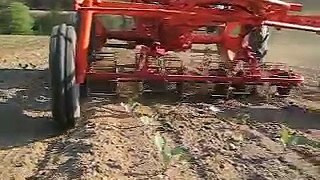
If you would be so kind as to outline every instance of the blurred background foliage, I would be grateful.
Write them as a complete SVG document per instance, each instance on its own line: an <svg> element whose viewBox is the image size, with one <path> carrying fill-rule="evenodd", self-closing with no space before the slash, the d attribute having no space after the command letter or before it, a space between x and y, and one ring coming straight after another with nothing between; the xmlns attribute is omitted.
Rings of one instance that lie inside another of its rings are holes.
<svg viewBox="0 0 320 180"><path fill-rule="evenodd" d="M0 0L0 34L24 34L45 35L49 35L53 26L64 23L75 25L76 19L76 14L69 10L72 10L72 6L73 0ZM121 16L105 16L101 18L106 27L112 29L123 29L128 27L132 27L133 22L132 18Z"/></svg>

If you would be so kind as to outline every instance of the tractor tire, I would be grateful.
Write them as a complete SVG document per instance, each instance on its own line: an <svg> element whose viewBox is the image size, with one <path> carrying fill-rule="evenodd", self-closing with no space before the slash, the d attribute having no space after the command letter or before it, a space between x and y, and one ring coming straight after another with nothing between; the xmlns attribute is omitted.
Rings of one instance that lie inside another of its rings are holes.
<svg viewBox="0 0 320 180"><path fill-rule="evenodd" d="M57 26L53 27L50 39L49 65L49 67L51 78L51 86L52 104L51 104L53 120L59 123L60 124L66 124L67 120L65 114L65 100L64 83L63 85L64 77L64 72L65 68L64 66L65 40L66 26L64 25L60 25L62 26Z"/></svg>
<svg viewBox="0 0 320 180"><path fill-rule="evenodd" d="M75 53L76 35L75 31L73 27L64 24L53 27L50 39L49 66L50 73L51 79L52 103L52 112L53 120L57 122L61 128L66 129L74 126L76 119L80 117L79 87L75 82Z"/></svg>
<svg viewBox="0 0 320 180"><path fill-rule="evenodd" d="M65 81L66 103L66 115L68 120L68 124L73 127L74 126L75 126L76 119L80 118L80 89L79 84L76 83L76 74L75 61L76 45L77 37L75 29L73 26L68 26L67 29L66 39L65 66Z"/></svg>
<svg viewBox="0 0 320 180"><path fill-rule="evenodd" d="M250 32L248 40L248 44L252 49L255 54L255 56L257 59L259 63L263 63L267 54L268 50L268 43L270 35L270 32L269 27L265 26L260 27L262 28L255 29L251 32Z"/></svg>

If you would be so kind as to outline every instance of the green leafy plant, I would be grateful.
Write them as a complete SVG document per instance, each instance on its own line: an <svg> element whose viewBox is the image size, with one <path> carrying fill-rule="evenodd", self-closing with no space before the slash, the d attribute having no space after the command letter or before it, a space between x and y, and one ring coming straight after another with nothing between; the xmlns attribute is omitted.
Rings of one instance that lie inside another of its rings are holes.
<svg viewBox="0 0 320 180"><path fill-rule="evenodd" d="M59 13L59 10L57 9L53 9L48 14L40 16L36 16L35 21L34 30L35 30L37 34L45 35L49 35L50 34L53 27L62 23L68 23L68 17L63 15L64 14Z"/></svg>
<svg viewBox="0 0 320 180"><path fill-rule="evenodd" d="M121 106L125 108L125 111L131 114L132 114L132 116L138 119L145 125L155 125L153 124L157 117L157 114L154 114L149 107L144 106L139 103L133 98L130 98L127 103L121 103Z"/></svg>
<svg viewBox="0 0 320 180"><path fill-rule="evenodd" d="M0 33L9 34L30 34L33 32L32 29L34 24L34 20L31 16L29 12L29 7L20 2L11 2L8 7L2 10L0 10Z"/></svg>
<svg viewBox="0 0 320 180"><path fill-rule="evenodd" d="M174 159L178 158L178 160L188 160L188 150L182 147L176 147L172 149L172 148L168 146L166 139L161 136L158 132L155 136L154 142L158 149L162 157L164 165L164 170L165 172L168 168L170 164Z"/></svg>
<svg viewBox="0 0 320 180"><path fill-rule="evenodd" d="M320 148L320 142L319 142L312 140L300 135L297 135L291 132L287 129L283 129L280 134L281 136L281 141L285 147L287 147L297 145L308 145L315 148Z"/></svg>
<svg viewBox="0 0 320 180"><path fill-rule="evenodd" d="M165 172L168 168L170 164L174 159L178 159L179 161L183 160L187 160L189 159L188 152L185 148L181 147L179 147L171 148L168 144L165 138L162 137L159 132L157 132L154 138L154 142L156 146L162 157L163 162L164 166L164 170ZM153 125L154 121L158 118L158 114L153 112L149 112L151 111L149 107L144 106L137 102L135 98L131 98L127 103L121 103L121 106L124 107L127 112L132 113L133 116L137 118L145 125Z"/></svg>
<svg viewBox="0 0 320 180"><path fill-rule="evenodd" d="M251 118L249 114L247 113L239 113L236 117L236 119L235 119L237 123L241 124L245 124L250 121L250 117Z"/></svg>
<svg viewBox="0 0 320 180"><path fill-rule="evenodd" d="M281 141L285 147L286 146L296 145L298 140L298 137L293 135L294 134L289 131L290 130L285 129L283 130L282 130L280 134L281 136Z"/></svg>

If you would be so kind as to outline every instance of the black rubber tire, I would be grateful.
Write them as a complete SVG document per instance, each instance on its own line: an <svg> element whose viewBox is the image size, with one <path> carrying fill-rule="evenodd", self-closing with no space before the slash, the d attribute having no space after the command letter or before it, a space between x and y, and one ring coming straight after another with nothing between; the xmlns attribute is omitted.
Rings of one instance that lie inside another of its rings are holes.
<svg viewBox="0 0 320 180"><path fill-rule="evenodd" d="M270 35L270 31L268 26L261 26L261 28L254 29L254 30L250 32L249 36L248 41L249 46L251 47L253 52L254 52L256 57L260 63L263 63L267 54L268 50L268 43Z"/></svg>
<svg viewBox="0 0 320 180"><path fill-rule="evenodd" d="M66 40L65 62L65 89L66 97L65 95L66 101L66 116L68 121L68 125L72 127L76 124L75 123L76 119L80 118L80 91L79 86L76 82L75 56L76 52L76 45L77 37L76 32L74 27L70 26L67 27Z"/></svg>
<svg viewBox="0 0 320 180"><path fill-rule="evenodd" d="M61 128L66 129L74 126L76 119L80 117L79 87L75 82L75 60L76 38L76 34L74 28L65 24L54 26L50 39L49 66L50 73L51 77L52 107L52 112L53 120L59 124Z"/></svg>
<svg viewBox="0 0 320 180"><path fill-rule="evenodd" d="M49 63L49 67L51 80L52 110L52 114L53 120L59 123L59 125L63 125L67 124L67 119L65 115L66 106L65 103L65 88L64 84L65 62L64 64L65 58L65 40L67 25L57 26L53 27L50 39Z"/></svg>

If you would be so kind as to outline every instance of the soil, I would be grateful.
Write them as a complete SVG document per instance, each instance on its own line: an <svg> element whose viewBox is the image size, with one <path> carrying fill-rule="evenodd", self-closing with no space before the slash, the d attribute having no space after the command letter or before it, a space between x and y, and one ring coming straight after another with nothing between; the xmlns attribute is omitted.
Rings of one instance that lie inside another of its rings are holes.
<svg viewBox="0 0 320 180"><path fill-rule="evenodd" d="M171 96L165 95L147 97L136 100L139 104L133 113L128 110L127 99L117 99L105 97L89 97L82 105L82 119L76 123L76 127L66 132L59 131L55 123L51 121L50 104L50 90L47 60L48 56L48 37L20 36L0 36L0 160L0 179L116 179L250 179L254 180L263 179L320 179L320 150L319 145L304 143L297 145L285 146L282 142L281 132L286 128L311 142L320 142L320 90L317 86L319 70L318 53L303 53L315 51L320 47L312 42L303 46L278 44L273 40L269 56L270 60L277 52L272 52L272 48L282 53L277 61L289 63L296 70L306 76L306 85L287 98L248 98L201 100L197 102L191 99L180 101ZM183 159L173 156L168 166L165 165L167 155L158 149L159 135L165 140L166 149L181 149L179 154ZM302 56L283 52L292 52L296 47ZM120 58L127 58L131 53L120 52ZM288 36L288 42L293 41ZM300 61L300 57L306 58Z"/></svg>

